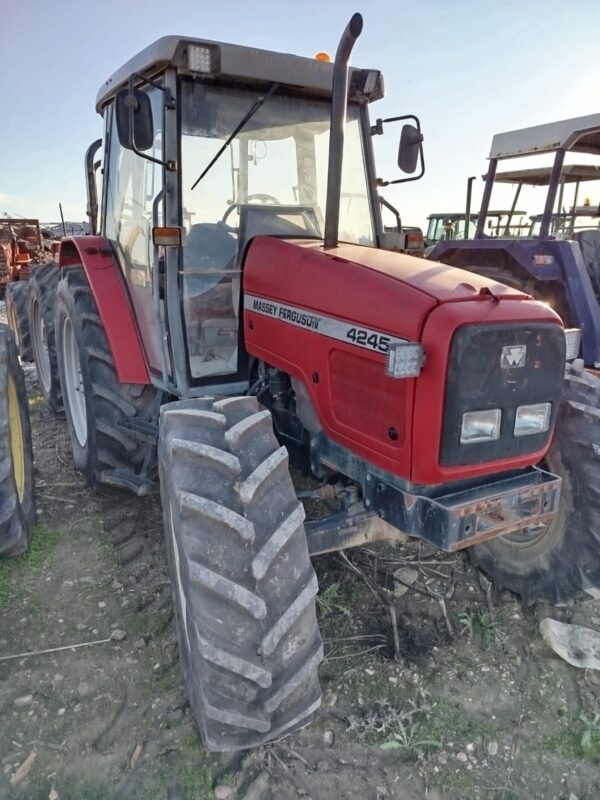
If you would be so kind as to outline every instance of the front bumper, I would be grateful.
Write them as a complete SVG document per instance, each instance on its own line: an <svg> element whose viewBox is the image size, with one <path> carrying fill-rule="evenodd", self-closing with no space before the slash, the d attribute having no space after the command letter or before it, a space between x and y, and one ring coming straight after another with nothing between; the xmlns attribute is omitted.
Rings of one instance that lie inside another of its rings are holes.
<svg viewBox="0 0 600 800"><path fill-rule="evenodd" d="M481 484L432 497L403 491L386 483L368 472L366 476L364 497L366 508L382 517L389 524L406 534L423 539L445 551L453 551L534 525L550 522L556 515L560 500L561 478L536 467L532 467L518 473Z"/></svg>

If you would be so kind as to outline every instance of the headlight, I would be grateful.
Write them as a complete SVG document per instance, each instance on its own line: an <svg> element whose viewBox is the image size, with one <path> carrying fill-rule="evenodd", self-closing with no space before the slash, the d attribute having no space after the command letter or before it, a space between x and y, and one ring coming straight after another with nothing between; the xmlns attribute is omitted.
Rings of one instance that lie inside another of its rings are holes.
<svg viewBox="0 0 600 800"><path fill-rule="evenodd" d="M514 436L516 437L542 433L548 430L552 405L550 402L545 403L519 406L516 413L514 431Z"/></svg>
<svg viewBox="0 0 600 800"><path fill-rule="evenodd" d="M219 60L220 52L219 48L213 45L203 45L195 43L189 43L187 47L187 68L191 71L207 74L218 72L219 68Z"/></svg>
<svg viewBox="0 0 600 800"><path fill-rule="evenodd" d="M500 437L501 409L486 410L465 412L462 417L461 433L460 440L461 444L469 444L496 440Z"/></svg>

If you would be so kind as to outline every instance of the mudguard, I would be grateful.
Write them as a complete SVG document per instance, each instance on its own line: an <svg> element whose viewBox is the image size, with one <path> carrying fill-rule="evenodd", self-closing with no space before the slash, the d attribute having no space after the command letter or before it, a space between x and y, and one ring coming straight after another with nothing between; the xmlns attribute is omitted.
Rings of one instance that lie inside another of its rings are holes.
<svg viewBox="0 0 600 800"><path fill-rule="evenodd" d="M97 305L107 338L119 380L123 383L138 384L151 384L150 375L140 335L125 283L109 242L101 236L80 236L67 238L61 241L59 256L59 268L82 265Z"/></svg>

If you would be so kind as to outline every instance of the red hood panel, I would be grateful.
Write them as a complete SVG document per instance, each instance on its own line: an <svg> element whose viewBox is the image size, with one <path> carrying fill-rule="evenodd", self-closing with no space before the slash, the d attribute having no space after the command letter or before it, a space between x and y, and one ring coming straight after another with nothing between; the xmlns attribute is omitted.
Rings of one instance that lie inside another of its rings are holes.
<svg viewBox="0 0 600 800"><path fill-rule="evenodd" d="M522 291L502 285L468 271L454 267L450 268L441 262L428 261L412 256L359 245L341 244L335 249L324 250L322 242L300 240L289 240L290 243L318 253L330 260L342 260L385 275L395 281L401 282L428 295L440 302L473 299L478 295L481 289L490 289L495 296L515 298L527 296Z"/></svg>
<svg viewBox="0 0 600 800"><path fill-rule="evenodd" d="M260 236L254 239L247 253L244 270L244 293L276 300L351 321L360 321L363 325L387 332L393 332L405 338L418 338L426 317L437 304L436 298L399 280L395 276L383 274L375 281L372 268L355 262L349 262L335 251L323 252L322 245L304 240L291 241ZM355 256L380 252L362 247L350 248ZM413 259L428 269L428 264L421 259ZM399 254L389 254L397 259Z"/></svg>

